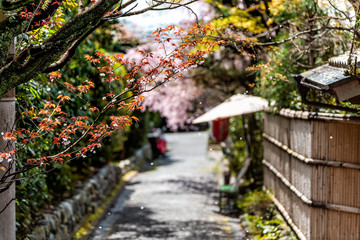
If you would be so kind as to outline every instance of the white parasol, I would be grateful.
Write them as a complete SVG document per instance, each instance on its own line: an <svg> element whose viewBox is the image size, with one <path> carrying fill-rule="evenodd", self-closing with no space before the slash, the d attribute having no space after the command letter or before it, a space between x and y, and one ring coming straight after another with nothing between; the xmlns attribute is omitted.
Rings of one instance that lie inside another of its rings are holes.
<svg viewBox="0 0 360 240"><path fill-rule="evenodd" d="M238 94L231 97L222 103L215 107L209 110L209 111L192 121L193 124L201 123L234 116L247 114L262 111L268 106L268 102L264 99L259 97L248 95Z"/></svg>

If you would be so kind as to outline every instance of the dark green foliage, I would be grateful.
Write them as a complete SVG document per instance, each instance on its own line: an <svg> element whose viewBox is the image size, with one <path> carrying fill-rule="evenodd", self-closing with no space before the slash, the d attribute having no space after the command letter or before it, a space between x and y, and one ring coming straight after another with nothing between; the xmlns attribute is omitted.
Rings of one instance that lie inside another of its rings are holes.
<svg viewBox="0 0 360 240"><path fill-rule="evenodd" d="M56 198L58 201L70 196L74 191L76 186L77 186L92 175L91 168L87 165L85 161L81 161L81 159L75 160L76 164L68 163L70 164L64 164L60 167L51 171L51 173L47 174L46 181L50 193L56 204Z"/></svg>
<svg viewBox="0 0 360 240"><path fill-rule="evenodd" d="M119 160L124 156L124 143L127 139L127 135L130 129L125 129L114 134L102 142L102 148L85 158L79 158L63 164L56 164L49 167L37 167L26 173L20 175L26 178L16 184L17 235L20 240L32 228L42 209L52 207L65 198L70 196L78 185L82 183L100 168L109 162ZM103 28L98 29L92 36L85 40L83 44L78 47L74 56L61 71L63 80L76 86L88 79L92 80L96 85L95 89L81 97L71 97L73 101L64 107L66 113L70 116L83 116L88 114L90 110L84 108L84 101L89 102L101 109L103 93L107 86L101 79L98 70L83 58L85 54L94 55L95 50L108 53L112 51L123 51L137 43L122 44L114 41L113 36L108 32L117 27L112 23L108 24ZM49 82L45 75L40 75L38 78L22 85L17 88L17 127L31 130L36 127L31 118L25 117L20 113L28 110L41 108L48 99L55 99L59 94L68 92L64 85ZM51 136L37 138L36 143L23 145L19 141L16 146L17 150L18 168L24 159L35 158L46 155L52 155L58 151L57 147L53 145ZM117 74L121 74L126 70L120 66ZM119 82L117 88L124 88L124 84ZM144 143L144 135L141 140L136 147ZM138 129L140 124L144 128L143 123L139 123L134 129ZM142 113L137 113L140 120ZM79 143L80 148L86 143Z"/></svg>
<svg viewBox="0 0 360 240"><path fill-rule="evenodd" d="M39 209L52 200L46 181L47 175L42 173L45 168L33 168L35 169L20 174L19 178L25 178L21 181L17 181L16 186L16 222L17 232L18 238L22 239L25 232L31 228L35 221L39 216ZM43 104L44 100L46 100L47 93L46 86L35 81L30 82L20 86L17 90L17 126L29 129L33 128L34 126L31 120L23 117L22 112L26 109L35 108ZM25 164L20 160L35 157L37 153L45 150L49 150L50 146L49 140L45 138L39 138L39 142L36 144L32 144L24 145L17 142L16 147L18 149L17 154L17 159L18 159L16 168L19 169Z"/></svg>
<svg viewBox="0 0 360 240"><path fill-rule="evenodd" d="M250 191L244 195L242 201L239 201L238 206L242 211L252 215L264 216L269 213L271 213L271 209L269 208L273 207L270 197L265 192L260 189L254 189L256 190ZM271 215L267 215L266 217L269 219L273 216Z"/></svg>
<svg viewBox="0 0 360 240"><path fill-rule="evenodd" d="M44 204L49 203L52 198L49 192L48 187L46 183L46 175L41 173L42 169L36 168L24 173L20 174L19 178L28 178L27 180L19 181L16 186L16 217L17 239L24 239L24 233L33 226L34 223L41 215L39 211L43 206Z"/></svg>
<svg viewBox="0 0 360 240"><path fill-rule="evenodd" d="M139 119L139 122L132 125L128 135L128 139L125 143L125 157L128 157L134 154L134 151L138 149L146 143L148 142L148 135L152 130L157 128L161 128L163 123L161 116L158 112L151 112L147 110L143 112L141 111L136 111L132 114Z"/></svg>
<svg viewBox="0 0 360 240"><path fill-rule="evenodd" d="M147 142L147 135L149 131L149 126L151 113L147 111L145 112L136 111L132 114L140 120L136 123L132 125L130 130L128 136L127 140L124 145L125 147L125 152L124 157L128 157L134 154L134 151L138 149L142 146Z"/></svg>
<svg viewBox="0 0 360 240"><path fill-rule="evenodd" d="M229 164L229 168L235 176L240 170L247 156L245 138L244 125L242 120L241 117L234 117L230 119L230 136L233 143L233 148L231 152L232 152L233 156L232 158L227 158L230 160Z"/></svg>
<svg viewBox="0 0 360 240"><path fill-rule="evenodd" d="M300 95L297 93L295 80L292 78L292 74L296 73L301 70L288 60L289 56L289 50L290 46L283 46L280 48L274 48L274 52L269 52L269 58L267 63L259 66L258 70L257 84L257 88L254 90L256 94L268 100L270 104L270 107L278 109L292 107L299 109L302 107Z"/></svg>
<svg viewBox="0 0 360 240"><path fill-rule="evenodd" d="M297 239L295 234L291 231L277 211L268 194L260 189L255 189L254 191L250 191L246 193L238 203L239 209L244 213L242 216L242 224L247 230L247 231L252 238L256 240L260 240L279 239L283 237L287 239Z"/></svg>
<svg viewBox="0 0 360 240"><path fill-rule="evenodd" d="M260 113L243 116L233 117L230 120L230 138L233 143L232 152L234 156L230 159L229 166L234 175L235 175L239 172L248 156L252 157L252 162L250 167L246 175L246 179L253 183L258 183L262 181L262 135L262 114ZM246 137L248 142L248 147L246 141Z"/></svg>

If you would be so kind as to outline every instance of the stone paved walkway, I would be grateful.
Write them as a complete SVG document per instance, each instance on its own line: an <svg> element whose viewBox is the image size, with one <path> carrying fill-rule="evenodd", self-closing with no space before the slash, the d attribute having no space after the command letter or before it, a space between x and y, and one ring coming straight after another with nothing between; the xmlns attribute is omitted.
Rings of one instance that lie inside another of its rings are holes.
<svg viewBox="0 0 360 240"><path fill-rule="evenodd" d="M203 132L166 134L169 151L165 157L152 164L148 163L148 169L140 173L125 185L124 189L106 218L98 225L94 234L91 239L95 240L110 239L186 239L196 240L221 239L243 239L244 235L238 224L238 219L223 216L217 213L217 183L214 171L216 161L209 159L207 147L207 133Z"/></svg>

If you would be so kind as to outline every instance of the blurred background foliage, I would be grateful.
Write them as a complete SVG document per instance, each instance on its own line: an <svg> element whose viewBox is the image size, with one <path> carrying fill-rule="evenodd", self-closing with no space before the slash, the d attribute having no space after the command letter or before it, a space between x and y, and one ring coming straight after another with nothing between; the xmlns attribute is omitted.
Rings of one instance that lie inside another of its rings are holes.
<svg viewBox="0 0 360 240"><path fill-rule="evenodd" d="M325 109L319 109L311 108L303 104L292 74L298 74L326 63L329 58L343 53L350 49L352 34L348 31L343 31L339 28L350 26L348 22L341 17L342 13L330 5L320 1L308 0L301 1L271 0L206 0L212 9L212 21L217 31L211 36L216 39L224 39L228 44L224 45L212 56L206 59L205 63L193 72L193 79L205 89L217 89L220 96L218 102L222 101L234 94L238 93L255 95L265 98L269 103L270 109L275 112L283 108L298 110L329 111ZM262 114L231 118L229 146L234 158L228 158L231 171L236 176L243 164L247 156L245 140L246 134L250 145L250 155L253 159L252 165L247 174L247 179L251 182L261 182L262 176ZM329 103L334 103L336 99L310 92L312 100Z"/></svg>

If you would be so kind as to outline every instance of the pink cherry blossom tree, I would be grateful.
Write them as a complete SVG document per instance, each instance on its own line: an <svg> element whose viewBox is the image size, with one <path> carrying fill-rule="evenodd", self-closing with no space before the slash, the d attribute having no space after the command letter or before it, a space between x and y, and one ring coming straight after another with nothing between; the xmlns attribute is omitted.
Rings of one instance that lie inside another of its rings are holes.
<svg viewBox="0 0 360 240"><path fill-rule="evenodd" d="M187 74L183 77L160 86L153 90L142 94L146 98L143 104L144 108L154 112L159 112L162 117L166 118L167 122L167 126L170 130L175 131L186 128L191 123L194 118L204 112L206 105L206 95L201 86L197 85L191 76L191 70L187 70ZM158 64L158 60L165 52L165 48L169 52L173 47L170 43L164 42L163 48L155 48L152 39L148 42L129 50L125 56L129 61L133 61L140 65L144 61L149 62L141 70L145 72L149 68ZM208 3L199 0L196 7L199 10L196 16L182 21L181 25L190 27L197 21L208 22L214 17L215 12ZM152 57L144 59L141 52L152 52ZM195 13L191 10L182 9L185 15L186 11ZM181 62L176 63L181 65Z"/></svg>
<svg viewBox="0 0 360 240"><path fill-rule="evenodd" d="M194 112L196 111L196 107L199 103L197 100L201 94L201 89L195 85L194 81L190 78L184 78L173 81L156 89L153 91L144 93L143 96L145 97L144 106L151 111L160 113L163 118L164 116L167 120L167 126L173 131L183 128L188 124L190 124L194 118Z"/></svg>

